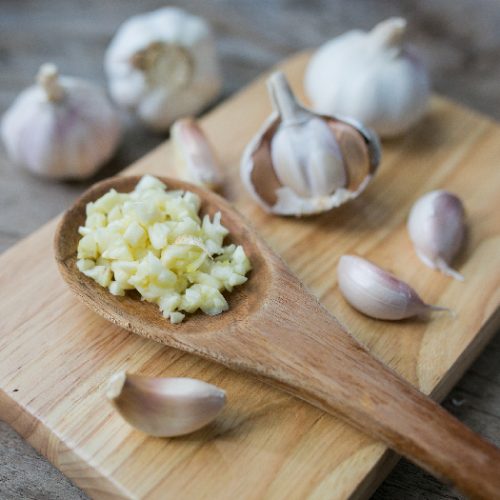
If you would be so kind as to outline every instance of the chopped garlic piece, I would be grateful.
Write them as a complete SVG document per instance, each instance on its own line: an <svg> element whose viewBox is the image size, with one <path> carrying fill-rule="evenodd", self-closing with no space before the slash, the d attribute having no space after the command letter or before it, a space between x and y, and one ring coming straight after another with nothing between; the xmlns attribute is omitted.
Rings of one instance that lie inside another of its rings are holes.
<svg viewBox="0 0 500 500"><path fill-rule="evenodd" d="M77 267L81 272L109 290L113 295L122 296L129 290L136 289L144 300L157 304L165 317L173 323L181 323L186 314L200 310L209 315L218 314L228 309L228 304L221 291L230 291L247 280L246 275L252 267L242 247L233 244L224 246L223 242L228 230L222 225L220 211L211 218L207 214L201 219L199 215L200 198L192 192L168 191L165 185L153 176L145 175L131 193L119 193L112 189L99 199L87 205L85 225L79 228L79 233L82 237L79 242Z"/></svg>

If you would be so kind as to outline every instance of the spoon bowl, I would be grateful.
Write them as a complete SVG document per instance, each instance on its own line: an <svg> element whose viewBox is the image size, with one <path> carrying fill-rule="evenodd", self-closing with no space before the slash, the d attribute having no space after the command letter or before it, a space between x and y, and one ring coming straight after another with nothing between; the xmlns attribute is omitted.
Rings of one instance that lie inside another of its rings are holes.
<svg viewBox="0 0 500 500"><path fill-rule="evenodd" d="M171 189L189 190L197 194L202 201L201 213L213 215L217 211L221 212L223 225L229 230L233 242L242 245L252 264L249 280L228 295L229 310L217 316L208 316L201 313L186 316L184 322L174 325L164 318L156 305L139 300L138 293L117 297L80 272L76 267L79 226L84 224L86 204L99 198L112 188L120 192L131 192L141 177L114 177L101 182L90 188L64 215L57 228L54 245L56 261L63 278L78 297L97 313L124 329L173 347L202 356L234 369L249 373L268 383L342 418L362 431L382 440L399 453L407 457L438 477L445 478L472 498L497 498L500 490L500 450L474 433L365 350L297 279L284 263L229 204L217 194L175 179L159 178Z"/></svg>
<svg viewBox="0 0 500 500"><path fill-rule="evenodd" d="M58 226L54 242L55 255L61 274L72 290L92 309L119 326L162 343L176 347L176 338L184 340L187 334L204 335L212 335L225 330L230 327L234 317L243 318L258 310L266 294L266 290L272 280L269 264L265 258L267 247L236 211L232 209L227 201L212 192L177 179L161 178L170 190L188 190L197 194L201 201L201 213L213 216L217 210L221 212L223 224L230 232L225 241L243 246L246 254L252 263L252 270L249 274L249 281L243 286L235 287L231 293L225 295L230 307L228 313L215 316L209 316L199 311L193 314L187 314L184 322L174 325L163 317L157 305L142 300L136 291L128 291L125 296L115 296L79 271L76 265L78 243L81 238L77 228L85 224L86 215L85 208L88 203L96 200L113 188L120 192L131 192L142 177L136 176L108 178L96 184L86 191L64 215Z"/></svg>

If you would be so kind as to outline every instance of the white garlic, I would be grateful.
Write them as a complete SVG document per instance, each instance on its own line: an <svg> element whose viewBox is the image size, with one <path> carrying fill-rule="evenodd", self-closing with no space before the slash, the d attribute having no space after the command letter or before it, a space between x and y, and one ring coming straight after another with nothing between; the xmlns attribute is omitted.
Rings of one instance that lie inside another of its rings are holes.
<svg viewBox="0 0 500 500"><path fill-rule="evenodd" d="M153 129L160 131L166 130L174 120L182 116L194 115L215 98L221 88L221 81L212 32L206 21L175 7L165 7L154 11L132 17L119 28L107 50L105 64L111 96L118 104L134 111L140 120Z"/></svg>
<svg viewBox="0 0 500 500"><path fill-rule="evenodd" d="M431 311L449 311L445 308L426 304L411 287L391 274L369 261L357 256L345 255L340 258L337 270L337 276L340 291L350 305L364 314L373 318L387 320L398 320L415 316L425 316Z"/></svg>
<svg viewBox="0 0 500 500"><path fill-rule="evenodd" d="M214 152L203 131L193 118L183 118L175 122L171 129L171 137L175 149L177 160L176 164L177 170L184 179L212 190L216 190L221 188L223 181L223 173L215 157Z"/></svg>
<svg viewBox="0 0 500 500"><path fill-rule="evenodd" d="M103 92L94 84L80 79L59 75L56 67L51 64L45 64L40 68L37 78L37 84L26 89L20 94L5 114L2 121L1 132L8 155L12 162L21 166L40 176L61 179L82 179L92 176L100 166L110 159L119 142L121 129L118 115Z"/></svg>
<svg viewBox="0 0 500 500"><path fill-rule="evenodd" d="M179 436L193 432L203 427L213 421L224 407L226 400L225 392L217 387L199 380L188 378L157 378L140 376L119 372L111 377L109 381L106 396L115 408L129 424L152 436L167 437Z"/></svg>
<svg viewBox="0 0 500 500"><path fill-rule="evenodd" d="M426 109L430 92L430 86L428 74L422 62L403 45L403 37L406 27L406 21L401 18L390 18L375 26L370 32L356 30L350 31L326 43L317 50L309 62L305 75L305 88L315 110L322 113L343 115L352 117L371 127L382 137L396 136L404 132L420 119Z"/></svg>
<svg viewBox="0 0 500 500"><path fill-rule="evenodd" d="M277 71L268 80L269 91L275 110L244 151L241 163L242 181L249 192L262 207L270 212L283 215L308 215L332 209L359 195L365 188L377 169L380 156L379 142L373 132L352 120L316 114L301 106L294 96L283 73Z"/></svg>
<svg viewBox="0 0 500 500"><path fill-rule="evenodd" d="M463 276L451 268L450 264L461 248L465 237L465 212L461 200L455 195L444 190L438 190L427 193L417 200L410 211L407 227L416 252L420 259L428 266L439 270L445 274L463 282Z"/></svg>

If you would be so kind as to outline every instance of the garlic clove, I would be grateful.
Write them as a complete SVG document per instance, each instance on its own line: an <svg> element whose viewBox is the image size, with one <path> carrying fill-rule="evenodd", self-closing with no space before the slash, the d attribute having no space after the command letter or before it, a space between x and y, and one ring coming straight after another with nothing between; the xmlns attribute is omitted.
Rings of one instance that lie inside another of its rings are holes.
<svg viewBox="0 0 500 500"><path fill-rule="evenodd" d="M306 93L317 112L333 115L351 116L371 127L383 138L401 135L416 123L425 114L430 94L429 77L425 66L405 43L406 20L399 18L390 18L378 24L369 32L353 30L331 40L320 47L313 55L306 69L304 80Z"/></svg>
<svg viewBox="0 0 500 500"><path fill-rule="evenodd" d="M464 242L466 230L465 225L465 211L461 200L455 195L444 190L437 190L428 193L417 200L411 209L407 224L407 228L417 254L422 261L429 267L440 270L444 274L461 281L464 279L462 275L451 268L450 264L461 248Z"/></svg>
<svg viewBox="0 0 500 500"><path fill-rule="evenodd" d="M188 378L156 378L133 375L122 372L113 375L109 380L106 396L113 406L129 424L152 436L165 437L179 436L193 432L205 426L214 420L225 405L226 399L225 392L217 387L199 380Z"/></svg>
<svg viewBox="0 0 500 500"><path fill-rule="evenodd" d="M241 164L242 181L249 192L262 207L271 213L300 216L322 212L340 205L358 196L366 187L376 170L380 159L380 146L374 133L351 119L318 115L301 106L294 96L283 73L277 72L268 79L268 88L275 110L244 151Z"/></svg>
<svg viewBox="0 0 500 500"><path fill-rule="evenodd" d="M4 115L1 127L1 134L8 155L11 161L39 176L56 179L84 179L93 175L103 164L109 160L118 146L121 133L120 121L117 113L102 90L86 80L59 75L57 68L52 64L43 64L38 72L36 85L28 88L21 93Z"/></svg>
<svg viewBox="0 0 500 500"><path fill-rule="evenodd" d="M340 258L337 270L339 288L343 296L352 307L364 314L373 318L385 320L398 320L418 316L425 316L431 311L449 311L448 309L437 306L426 304L415 291L407 284L371 262L360 257L351 255L345 255Z"/></svg>
<svg viewBox="0 0 500 500"><path fill-rule="evenodd" d="M165 131L177 118L196 114L219 94L222 83L214 38L209 24L203 19L176 7L164 7L154 11L133 16L121 25L108 47L105 58L105 67L111 96L117 104L130 110L147 126L158 131Z"/></svg>
<svg viewBox="0 0 500 500"><path fill-rule="evenodd" d="M178 161L177 164L180 168L181 175L184 179L212 190L216 190L221 188L223 183L223 174L210 143L201 128L193 118L183 118L175 122L171 129L171 136Z"/></svg>

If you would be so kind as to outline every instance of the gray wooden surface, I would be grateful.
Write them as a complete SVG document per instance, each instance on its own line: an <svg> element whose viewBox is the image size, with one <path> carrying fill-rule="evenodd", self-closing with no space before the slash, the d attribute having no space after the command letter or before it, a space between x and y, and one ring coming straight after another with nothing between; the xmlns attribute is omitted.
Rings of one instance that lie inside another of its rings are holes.
<svg viewBox="0 0 500 500"><path fill-rule="evenodd" d="M188 0L172 2L209 19L216 32L225 81L224 96L229 95L288 54L320 43L353 27L368 28L378 21L392 15L404 15L409 21L409 36L430 68L436 90L492 117L500 119L500 29L500 3L496 0L379 0L301 0L276 1L254 0ZM0 112L4 111L19 91L30 84L38 66L47 60L57 63L64 72L104 83L102 61L105 48L117 26L132 14L161 6L160 2L149 0L1 0L0 5ZM0 148L0 251L4 250L60 212L85 188L86 184L50 183L34 178L8 164L4 151ZM87 497L39 455L5 424L0 421L0 499L75 499ZM497 335L445 401L446 408L472 428L500 445L500 335ZM429 499L460 498L458 494L403 459L375 493L374 499ZM159 143L163 138L130 125L118 154L98 176L106 176L118 171Z"/></svg>

